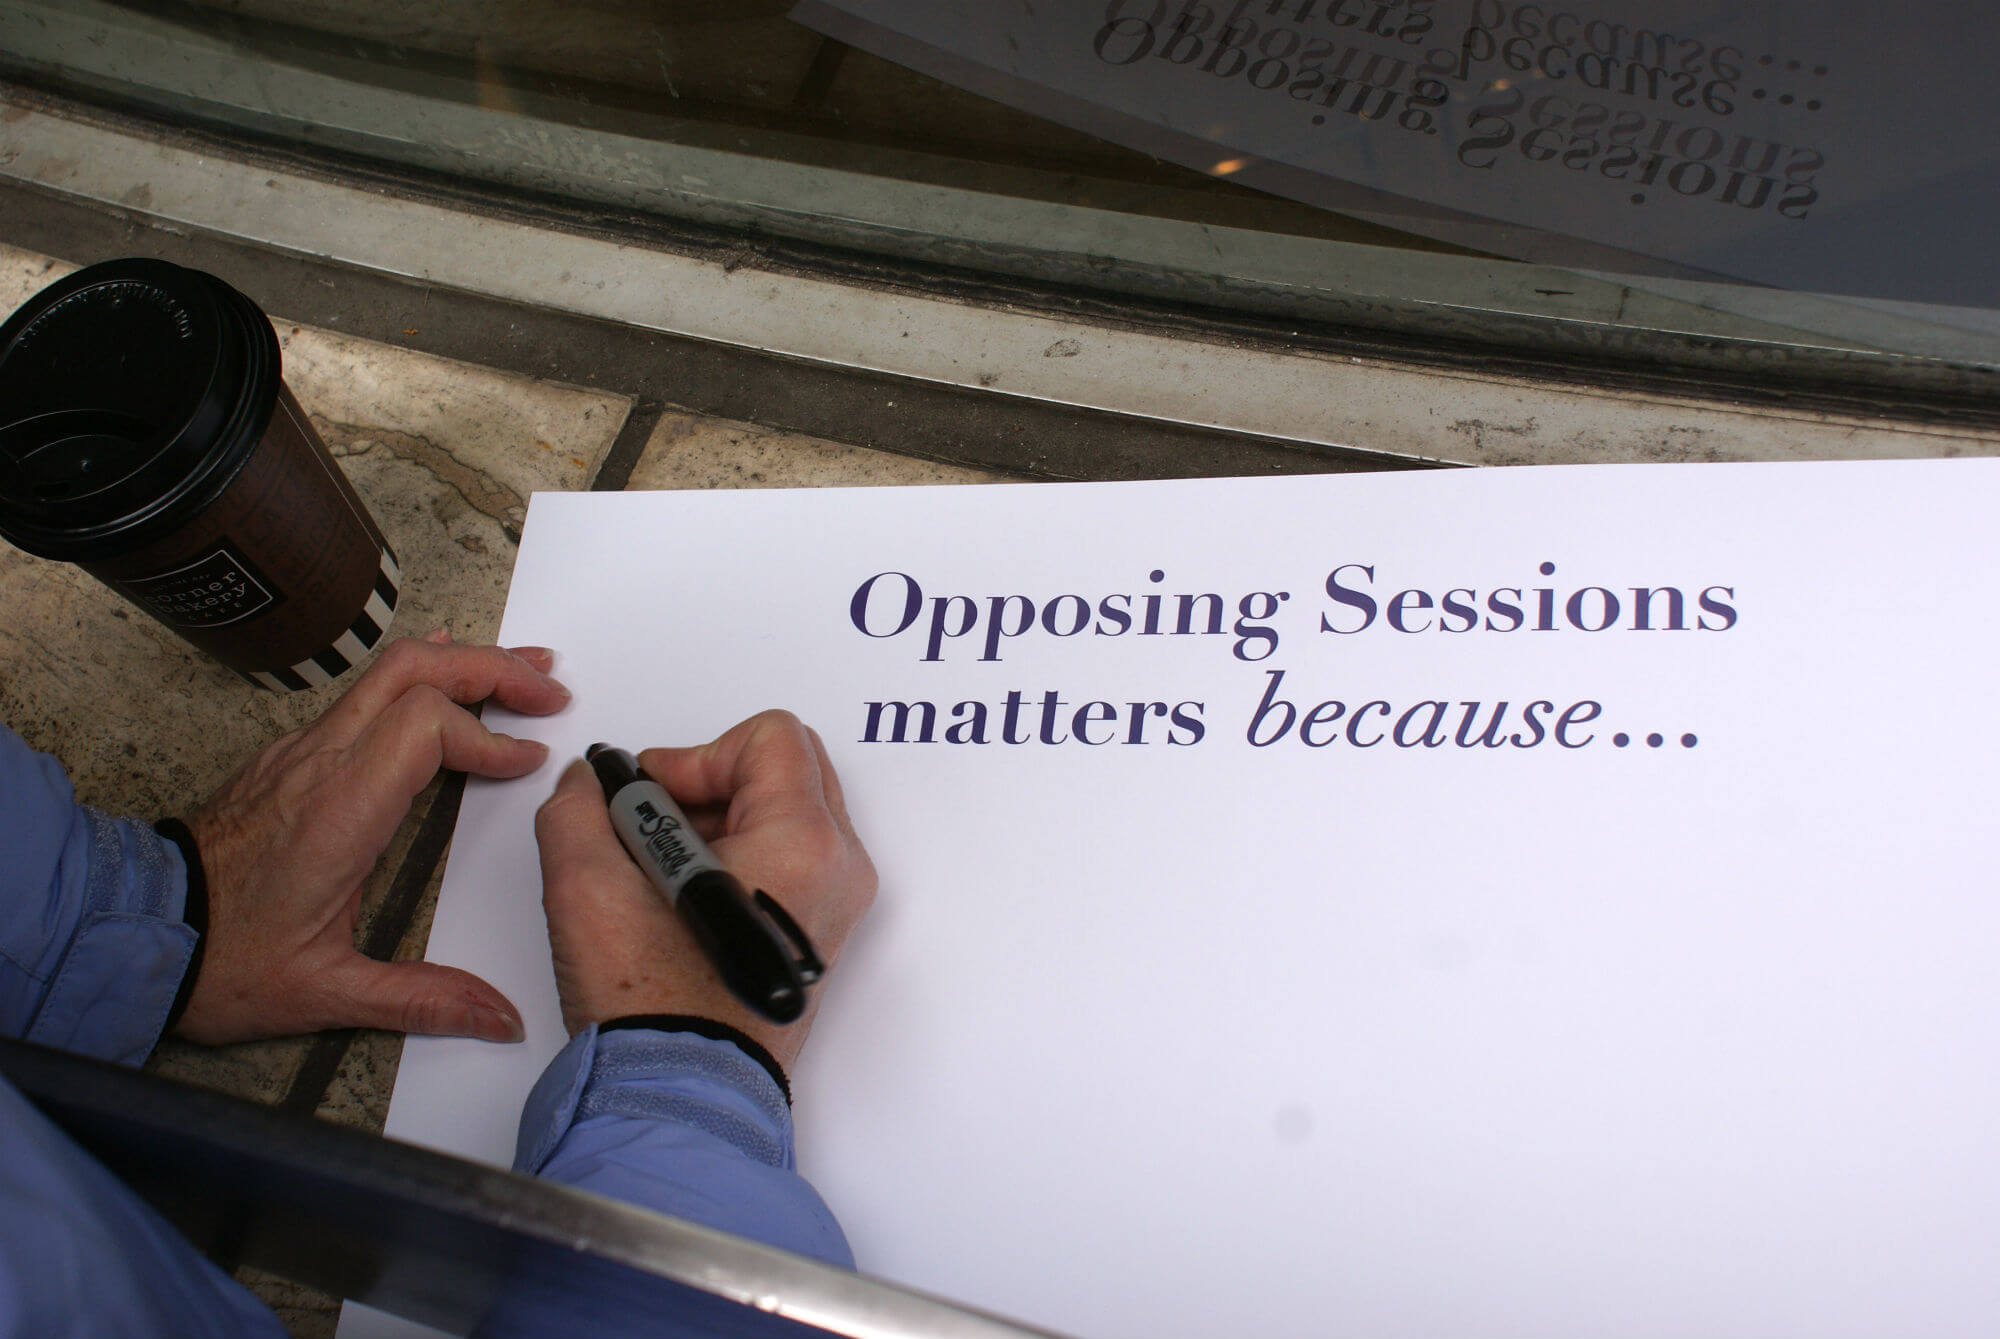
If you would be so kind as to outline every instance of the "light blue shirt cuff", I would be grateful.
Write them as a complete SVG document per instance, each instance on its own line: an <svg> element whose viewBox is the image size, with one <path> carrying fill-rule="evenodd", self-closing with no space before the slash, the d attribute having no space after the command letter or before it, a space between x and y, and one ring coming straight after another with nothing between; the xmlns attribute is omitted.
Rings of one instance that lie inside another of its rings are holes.
<svg viewBox="0 0 2000 1339"><path fill-rule="evenodd" d="M688 1033L629 1028L602 1034L593 1026L574 1037L545 1071L524 1106L514 1168L849 1268L854 1258L842 1232L821 1198L796 1171L790 1107L770 1074L733 1044Z"/></svg>
<svg viewBox="0 0 2000 1339"><path fill-rule="evenodd" d="M515 1170L539 1175L573 1123L600 1115L666 1120L706 1132L765 1166L791 1171L796 1166L790 1107L767 1071L731 1043L687 1033L632 1029L600 1034L594 1024L573 1037L543 1073L525 1103L516 1150Z"/></svg>
<svg viewBox="0 0 2000 1339"><path fill-rule="evenodd" d="M183 921L187 875L179 850L146 827L79 805L90 847L83 914L24 1035L24 1040L131 1065L142 1063L157 1043L199 938Z"/></svg>

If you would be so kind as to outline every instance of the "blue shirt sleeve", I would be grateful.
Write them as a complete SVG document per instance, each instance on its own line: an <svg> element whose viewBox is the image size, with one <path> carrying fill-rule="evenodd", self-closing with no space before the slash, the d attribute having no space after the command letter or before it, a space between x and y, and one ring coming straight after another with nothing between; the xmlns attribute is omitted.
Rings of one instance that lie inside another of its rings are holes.
<svg viewBox="0 0 2000 1339"><path fill-rule="evenodd" d="M796 1171L790 1108L770 1075L733 1044L686 1033L633 1029L601 1034L593 1026L576 1035L549 1066L524 1105L515 1168L849 1268L854 1262L843 1232L817 1193Z"/></svg>
<svg viewBox="0 0 2000 1339"><path fill-rule="evenodd" d="M129 1064L140 1063L156 1045L198 938L181 920L186 892L185 869L177 849L149 829L75 803L70 782L55 759L32 751L12 730L0 725L0 920L0 1031L33 1042Z"/></svg>
<svg viewBox="0 0 2000 1339"><path fill-rule="evenodd" d="M178 849L141 826L77 804L61 766L0 725L0 1031L29 1041L130 1064L140 1063L155 1045L190 960L196 937L181 921L187 881ZM5 1083L0 1085L0 1336L237 1335L282 1339L284 1331L274 1314L195 1250L178 1232Z"/></svg>
<svg viewBox="0 0 2000 1339"><path fill-rule="evenodd" d="M829 1210L795 1169L789 1107L771 1076L733 1045L685 1033L632 1030L601 1036L592 1027L573 1040L543 1074L523 1113L516 1168L851 1268L851 1251ZM0 1030L44 1044L136 1065L155 1045L192 954L197 936L181 922L187 881L177 848L139 825L78 805L61 766L0 725L0 1015ZM0 1087L0 1278L0 1336L77 1333L282 1334L270 1312L197 1254L178 1234L5 1085Z"/></svg>
<svg viewBox="0 0 2000 1339"><path fill-rule="evenodd" d="M0 1244L0 1339L107 1339L111 1336L205 1335L283 1339L285 1332L274 1313L192 1248L174 1228L35 1110L11 1085L0 1085Z"/></svg>

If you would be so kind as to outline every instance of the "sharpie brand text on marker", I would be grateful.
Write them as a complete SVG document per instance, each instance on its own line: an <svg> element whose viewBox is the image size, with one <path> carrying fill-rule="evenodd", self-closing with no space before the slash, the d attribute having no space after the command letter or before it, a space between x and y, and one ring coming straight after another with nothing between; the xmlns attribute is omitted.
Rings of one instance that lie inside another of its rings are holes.
<svg viewBox="0 0 2000 1339"><path fill-rule="evenodd" d="M824 968L803 930L767 892L746 893L742 884L721 865L665 789L641 773L632 753L598 742L585 753L603 789L615 832L649 880L684 919L722 980L741 1001L764 1016L783 1024L803 1014L807 987Z"/></svg>

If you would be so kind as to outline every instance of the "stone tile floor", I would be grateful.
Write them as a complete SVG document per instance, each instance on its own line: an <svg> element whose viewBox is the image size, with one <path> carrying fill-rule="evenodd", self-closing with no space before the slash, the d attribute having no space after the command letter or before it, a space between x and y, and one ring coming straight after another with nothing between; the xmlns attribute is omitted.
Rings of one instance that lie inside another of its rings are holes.
<svg viewBox="0 0 2000 1339"><path fill-rule="evenodd" d="M626 395L545 382L293 323L274 312L288 382L403 560L405 581L393 632L413 636L443 625L463 640L489 640L498 628L528 497L533 491L589 488L634 405ZM76 569L0 547L0 715L32 745L63 760L84 803L146 818L185 811L259 747L318 715L354 676L320 690L281 696L257 690L205 658ZM692 414L669 412L656 425L630 475L631 488L705 488L980 482L1002 477ZM174 1077L373 1131L383 1126L401 1047L400 1036L363 1031L211 1049L168 1041L150 1067ZM359 934L377 956L421 957L457 792L435 783L419 799L370 881ZM337 1312L334 1298L246 1269L243 1278L273 1304L296 1335L330 1335ZM74 268L64 261L0 244L0 314Z"/></svg>

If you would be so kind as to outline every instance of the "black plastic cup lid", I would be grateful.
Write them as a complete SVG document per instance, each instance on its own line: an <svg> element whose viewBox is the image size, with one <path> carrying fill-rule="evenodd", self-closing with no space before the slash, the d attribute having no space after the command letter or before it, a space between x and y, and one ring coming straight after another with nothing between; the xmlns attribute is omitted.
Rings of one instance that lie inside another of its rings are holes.
<svg viewBox="0 0 2000 1339"><path fill-rule="evenodd" d="M143 546L205 507L235 476L268 425L279 383L279 354L274 331L255 305L217 278L161 261L129 258L84 268L46 288L0 326L0 536L38 556L71 560L100 558Z"/></svg>

